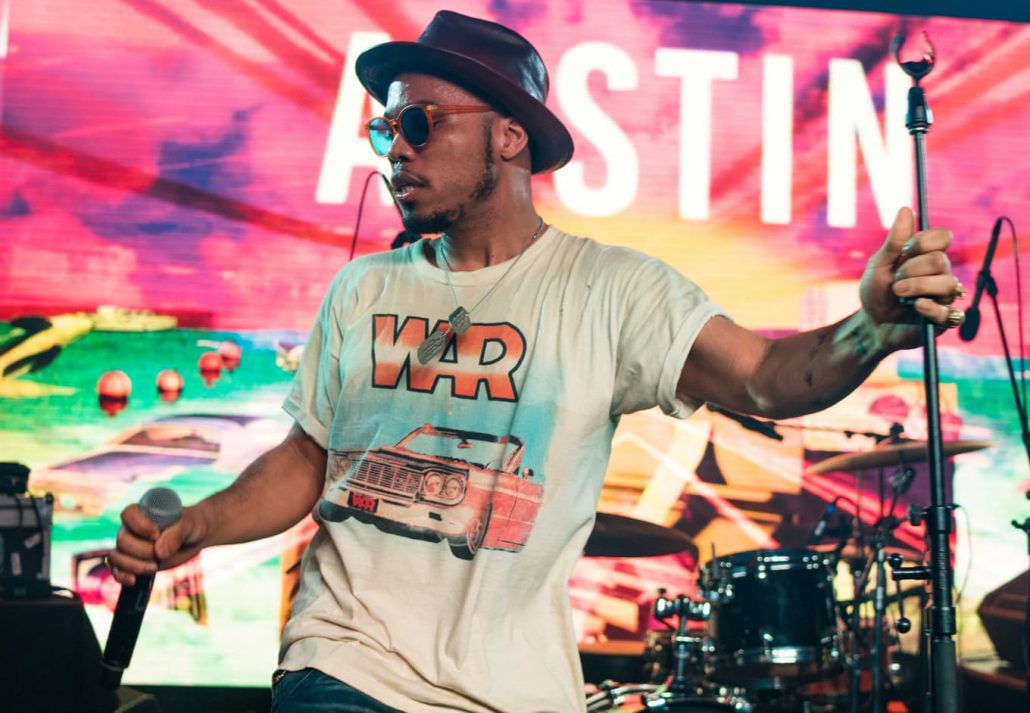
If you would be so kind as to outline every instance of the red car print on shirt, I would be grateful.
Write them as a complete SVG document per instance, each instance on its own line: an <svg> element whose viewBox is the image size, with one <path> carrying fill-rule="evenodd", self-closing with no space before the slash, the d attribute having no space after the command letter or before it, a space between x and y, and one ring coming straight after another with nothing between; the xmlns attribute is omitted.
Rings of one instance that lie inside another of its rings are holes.
<svg viewBox="0 0 1030 713"><path fill-rule="evenodd" d="M318 506L318 515L324 520L337 523L353 515L359 521L372 523L386 532L436 541L446 538L455 556L470 560L481 548L520 552L533 528L542 500L544 486L535 480L533 470L520 467L525 445L516 435L501 436L437 427L425 424L393 445L366 451L330 450L328 472L331 483Z"/></svg>

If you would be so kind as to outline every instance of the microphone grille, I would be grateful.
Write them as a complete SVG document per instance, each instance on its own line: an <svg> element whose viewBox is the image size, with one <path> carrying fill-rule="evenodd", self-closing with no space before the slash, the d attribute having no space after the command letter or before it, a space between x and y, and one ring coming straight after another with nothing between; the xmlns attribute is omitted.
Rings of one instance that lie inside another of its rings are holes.
<svg viewBox="0 0 1030 713"><path fill-rule="evenodd" d="M175 491L164 487L156 487L145 492L138 503L142 513L162 531L178 521L182 513L182 505L181 500Z"/></svg>

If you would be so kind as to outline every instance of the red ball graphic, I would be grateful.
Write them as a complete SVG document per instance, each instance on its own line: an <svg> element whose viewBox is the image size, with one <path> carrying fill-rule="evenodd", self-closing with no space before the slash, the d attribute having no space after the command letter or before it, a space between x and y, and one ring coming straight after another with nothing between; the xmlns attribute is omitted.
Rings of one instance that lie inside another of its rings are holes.
<svg viewBox="0 0 1030 713"><path fill-rule="evenodd" d="M173 369L166 369L159 373L156 380L156 385L160 396L164 401L172 402L178 399L181 394L184 387L184 380L180 373Z"/></svg>
<svg viewBox="0 0 1030 713"><path fill-rule="evenodd" d="M221 343L217 352L221 358L225 368L230 372L235 370L239 366L242 356L242 349L240 345L234 341L230 340L226 340Z"/></svg>
<svg viewBox="0 0 1030 713"><path fill-rule="evenodd" d="M106 373L99 378L97 385L97 392L100 397L118 399L126 399L130 396L132 388L131 379L123 371L115 370Z"/></svg>
<svg viewBox="0 0 1030 713"><path fill-rule="evenodd" d="M114 416L126 407L132 388L131 379L123 371L115 370L103 374L98 381L97 386L98 400L100 408L110 416Z"/></svg>
<svg viewBox="0 0 1030 713"><path fill-rule="evenodd" d="M221 356L216 352L206 352L200 358L198 364L201 375L205 382L209 387L213 382L219 378L223 364Z"/></svg>

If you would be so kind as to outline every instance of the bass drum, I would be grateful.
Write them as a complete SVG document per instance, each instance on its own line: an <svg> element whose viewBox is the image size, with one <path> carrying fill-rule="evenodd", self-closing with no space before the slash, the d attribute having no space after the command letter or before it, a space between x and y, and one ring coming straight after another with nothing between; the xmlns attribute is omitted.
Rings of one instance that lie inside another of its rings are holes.
<svg viewBox="0 0 1030 713"><path fill-rule="evenodd" d="M710 561L702 570L703 587L712 603L712 612L708 624L713 650L709 660L714 680L763 688L779 688L785 680L793 683L815 679L838 672L842 667L830 558L824 553L800 549L780 549L743 552Z"/></svg>

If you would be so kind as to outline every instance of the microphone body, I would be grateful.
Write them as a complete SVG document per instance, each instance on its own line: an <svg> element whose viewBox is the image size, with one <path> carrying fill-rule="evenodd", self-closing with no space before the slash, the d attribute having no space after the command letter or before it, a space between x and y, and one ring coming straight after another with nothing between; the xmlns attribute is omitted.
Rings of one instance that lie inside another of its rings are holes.
<svg viewBox="0 0 1030 713"><path fill-rule="evenodd" d="M813 528L806 542L806 545L813 545L820 541L824 536L829 525L830 520L837 511L836 503L836 499L826 506L822 514L816 524Z"/></svg>
<svg viewBox="0 0 1030 713"><path fill-rule="evenodd" d="M969 308L965 312L965 320L959 329L959 335L962 340L968 342L974 340L980 325L980 311L979 304L985 290L992 279L990 272L990 266L993 260L1002 224L1002 217L994 224L982 267L977 276L974 296Z"/></svg>
<svg viewBox="0 0 1030 713"><path fill-rule="evenodd" d="M154 575L137 575L134 585L122 587L114 614L103 656L101 685L110 691L119 687L124 669L129 665L154 583ZM182 508L181 501L175 492L167 488L154 488L145 492L138 504L144 515L162 531L180 519Z"/></svg>

